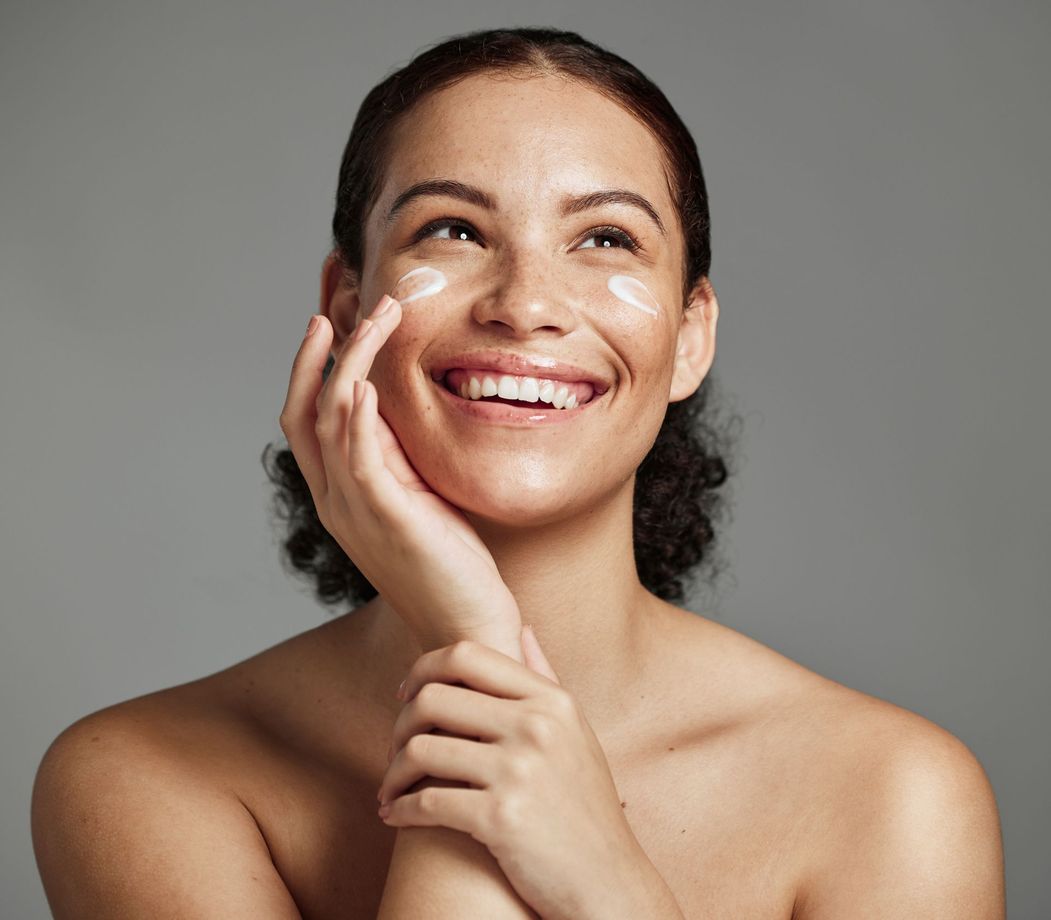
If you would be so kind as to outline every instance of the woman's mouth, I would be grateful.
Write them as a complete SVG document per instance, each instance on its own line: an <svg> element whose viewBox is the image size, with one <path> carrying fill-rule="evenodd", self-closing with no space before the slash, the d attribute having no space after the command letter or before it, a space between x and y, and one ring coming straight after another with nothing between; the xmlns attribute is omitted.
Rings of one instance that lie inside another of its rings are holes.
<svg viewBox="0 0 1051 920"><path fill-rule="evenodd" d="M524 376L514 376L491 371L455 368L446 372L436 383L453 407L473 418L515 424L543 424L572 420L605 394L597 393L595 387L587 381L567 381Z"/></svg>

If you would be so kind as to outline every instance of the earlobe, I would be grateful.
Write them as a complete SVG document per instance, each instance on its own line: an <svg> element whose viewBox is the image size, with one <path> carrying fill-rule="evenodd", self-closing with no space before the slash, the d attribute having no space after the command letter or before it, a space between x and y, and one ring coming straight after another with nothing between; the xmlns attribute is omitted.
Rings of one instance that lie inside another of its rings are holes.
<svg viewBox="0 0 1051 920"><path fill-rule="evenodd" d="M359 280L356 273L346 267L340 258L337 251L333 250L326 256L321 270L319 312L328 318L333 327L334 333L332 348L333 354L338 353L343 343L357 326L360 301Z"/></svg>
<svg viewBox="0 0 1051 920"><path fill-rule="evenodd" d="M683 315L678 335L678 341L668 402L680 401L692 395L700 385L710 368L714 359L716 332L719 308L715 292L707 278L703 278L694 289Z"/></svg>

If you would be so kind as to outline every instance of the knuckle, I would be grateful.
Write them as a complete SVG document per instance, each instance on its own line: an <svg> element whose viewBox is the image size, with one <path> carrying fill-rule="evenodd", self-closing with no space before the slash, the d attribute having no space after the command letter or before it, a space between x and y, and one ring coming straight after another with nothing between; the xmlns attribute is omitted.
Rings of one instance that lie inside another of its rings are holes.
<svg viewBox="0 0 1051 920"><path fill-rule="evenodd" d="M417 708L425 712L430 712L436 707L443 691L443 685L436 682L429 682L424 684L416 694L413 702L417 704Z"/></svg>
<svg viewBox="0 0 1051 920"><path fill-rule="evenodd" d="M467 639L461 639L450 645L448 653L448 661L455 667L464 664L473 659L476 649L476 644L473 640Z"/></svg>
<svg viewBox="0 0 1051 920"><path fill-rule="evenodd" d="M546 712L535 711L527 713L523 716L521 731L525 738L533 745L539 748L546 749L553 743L556 733L556 726L555 719Z"/></svg>
<svg viewBox="0 0 1051 920"><path fill-rule="evenodd" d="M436 787L427 786L418 793L418 807L421 814L433 816L437 810L440 789Z"/></svg>
<svg viewBox="0 0 1051 920"><path fill-rule="evenodd" d="M359 461L355 457L354 461L349 463L346 468L350 477L356 484L361 485L367 484L371 482L371 474L369 469L365 462Z"/></svg>
<svg viewBox="0 0 1051 920"><path fill-rule="evenodd" d="M495 796L490 807L489 822L495 834L500 837L509 838L515 835L522 823L520 801L518 796L511 794Z"/></svg>
<svg viewBox="0 0 1051 920"><path fill-rule="evenodd" d="M568 722L576 716L577 712L577 706L575 697L563 688L559 687L552 689L550 697L550 707L555 716L564 722Z"/></svg>
<svg viewBox="0 0 1051 920"><path fill-rule="evenodd" d="M403 749L407 758L411 762L418 763L424 759L430 744L430 736L426 734L418 734L412 736L405 745Z"/></svg>
<svg viewBox="0 0 1051 920"><path fill-rule="evenodd" d="M530 786L533 772L532 759L524 756L519 756L509 759L504 765L506 780L509 785L524 788Z"/></svg>
<svg viewBox="0 0 1051 920"><path fill-rule="evenodd" d="M327 442L335 430L336 425L334 417L328 413L319 415L314 425L314 430L319 442Z"/></svg>

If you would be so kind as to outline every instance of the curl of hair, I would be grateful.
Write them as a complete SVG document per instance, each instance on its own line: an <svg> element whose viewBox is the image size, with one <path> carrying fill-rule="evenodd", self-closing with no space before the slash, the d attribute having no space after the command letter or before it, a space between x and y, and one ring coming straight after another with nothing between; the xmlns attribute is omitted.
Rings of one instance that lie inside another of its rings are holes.
<svg viewBox="0 0 1051 920"><path fill-rule="evenodd" d="M684 306L696 284L709 275L711 256L708 198L699 156L691 134L661 90L630 62L573 32L539 28L481 30L453 37L423 51L372 89L359 107L341 162L332 225L332 247L349 274L363 275L365 219L379 194L394 128L422 98L477 72L498 72L513 75L553 74L584 83L621 105L649 127L664 153L664 173L683 233L682 290ZM680 603L684 597L683 581L709 576L708 585L723 571L722 561L716 557L716 522L727 514L728 460L740 420L735 414L728 424L717 422L708 402L716 383L710 371L694 395L669 405L654 443L636 472L633 506L633 539L639 581L659 598ZM323 606L359 605L378 594L319 521L312 497L291 450L267 444L261 462L275 488L271 516L285 524L280 557L287 573L313 583L315 596ZM330 356L323 373L326 380L335 360Z"/></svg>

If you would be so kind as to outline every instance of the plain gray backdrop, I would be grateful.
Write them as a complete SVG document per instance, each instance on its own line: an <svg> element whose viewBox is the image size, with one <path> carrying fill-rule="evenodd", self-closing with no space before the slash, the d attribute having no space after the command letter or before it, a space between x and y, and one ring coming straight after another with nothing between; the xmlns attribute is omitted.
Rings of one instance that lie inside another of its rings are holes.
<svg viewBox="0 0 1051 920"><path fill-rule="evenodd" d="M533 25L569 28L627 57L660 85L696 136L708 184L713 224L712 279L722 305L714 372L745 424L726 545L733 572L717 596L688 604L834 679L917 712L954 733L974 751L993 781L1004 825L1010 917L1048 916L1049 697L1051 518L1046 350L1050 341L1049 6L1040 2L714 3L429 3L104 3L5 3L0 10L0 475L2 479L0 694L3 748L0 778L0 911L5 919L49 916L30 845L29 806L33 774L50 740L77 718L121 700L207 675L324 621L330 614L281 569L260 451L275 439L292 359L317 301L340 155L365 92L426 45L471 28Z"/></svg>

